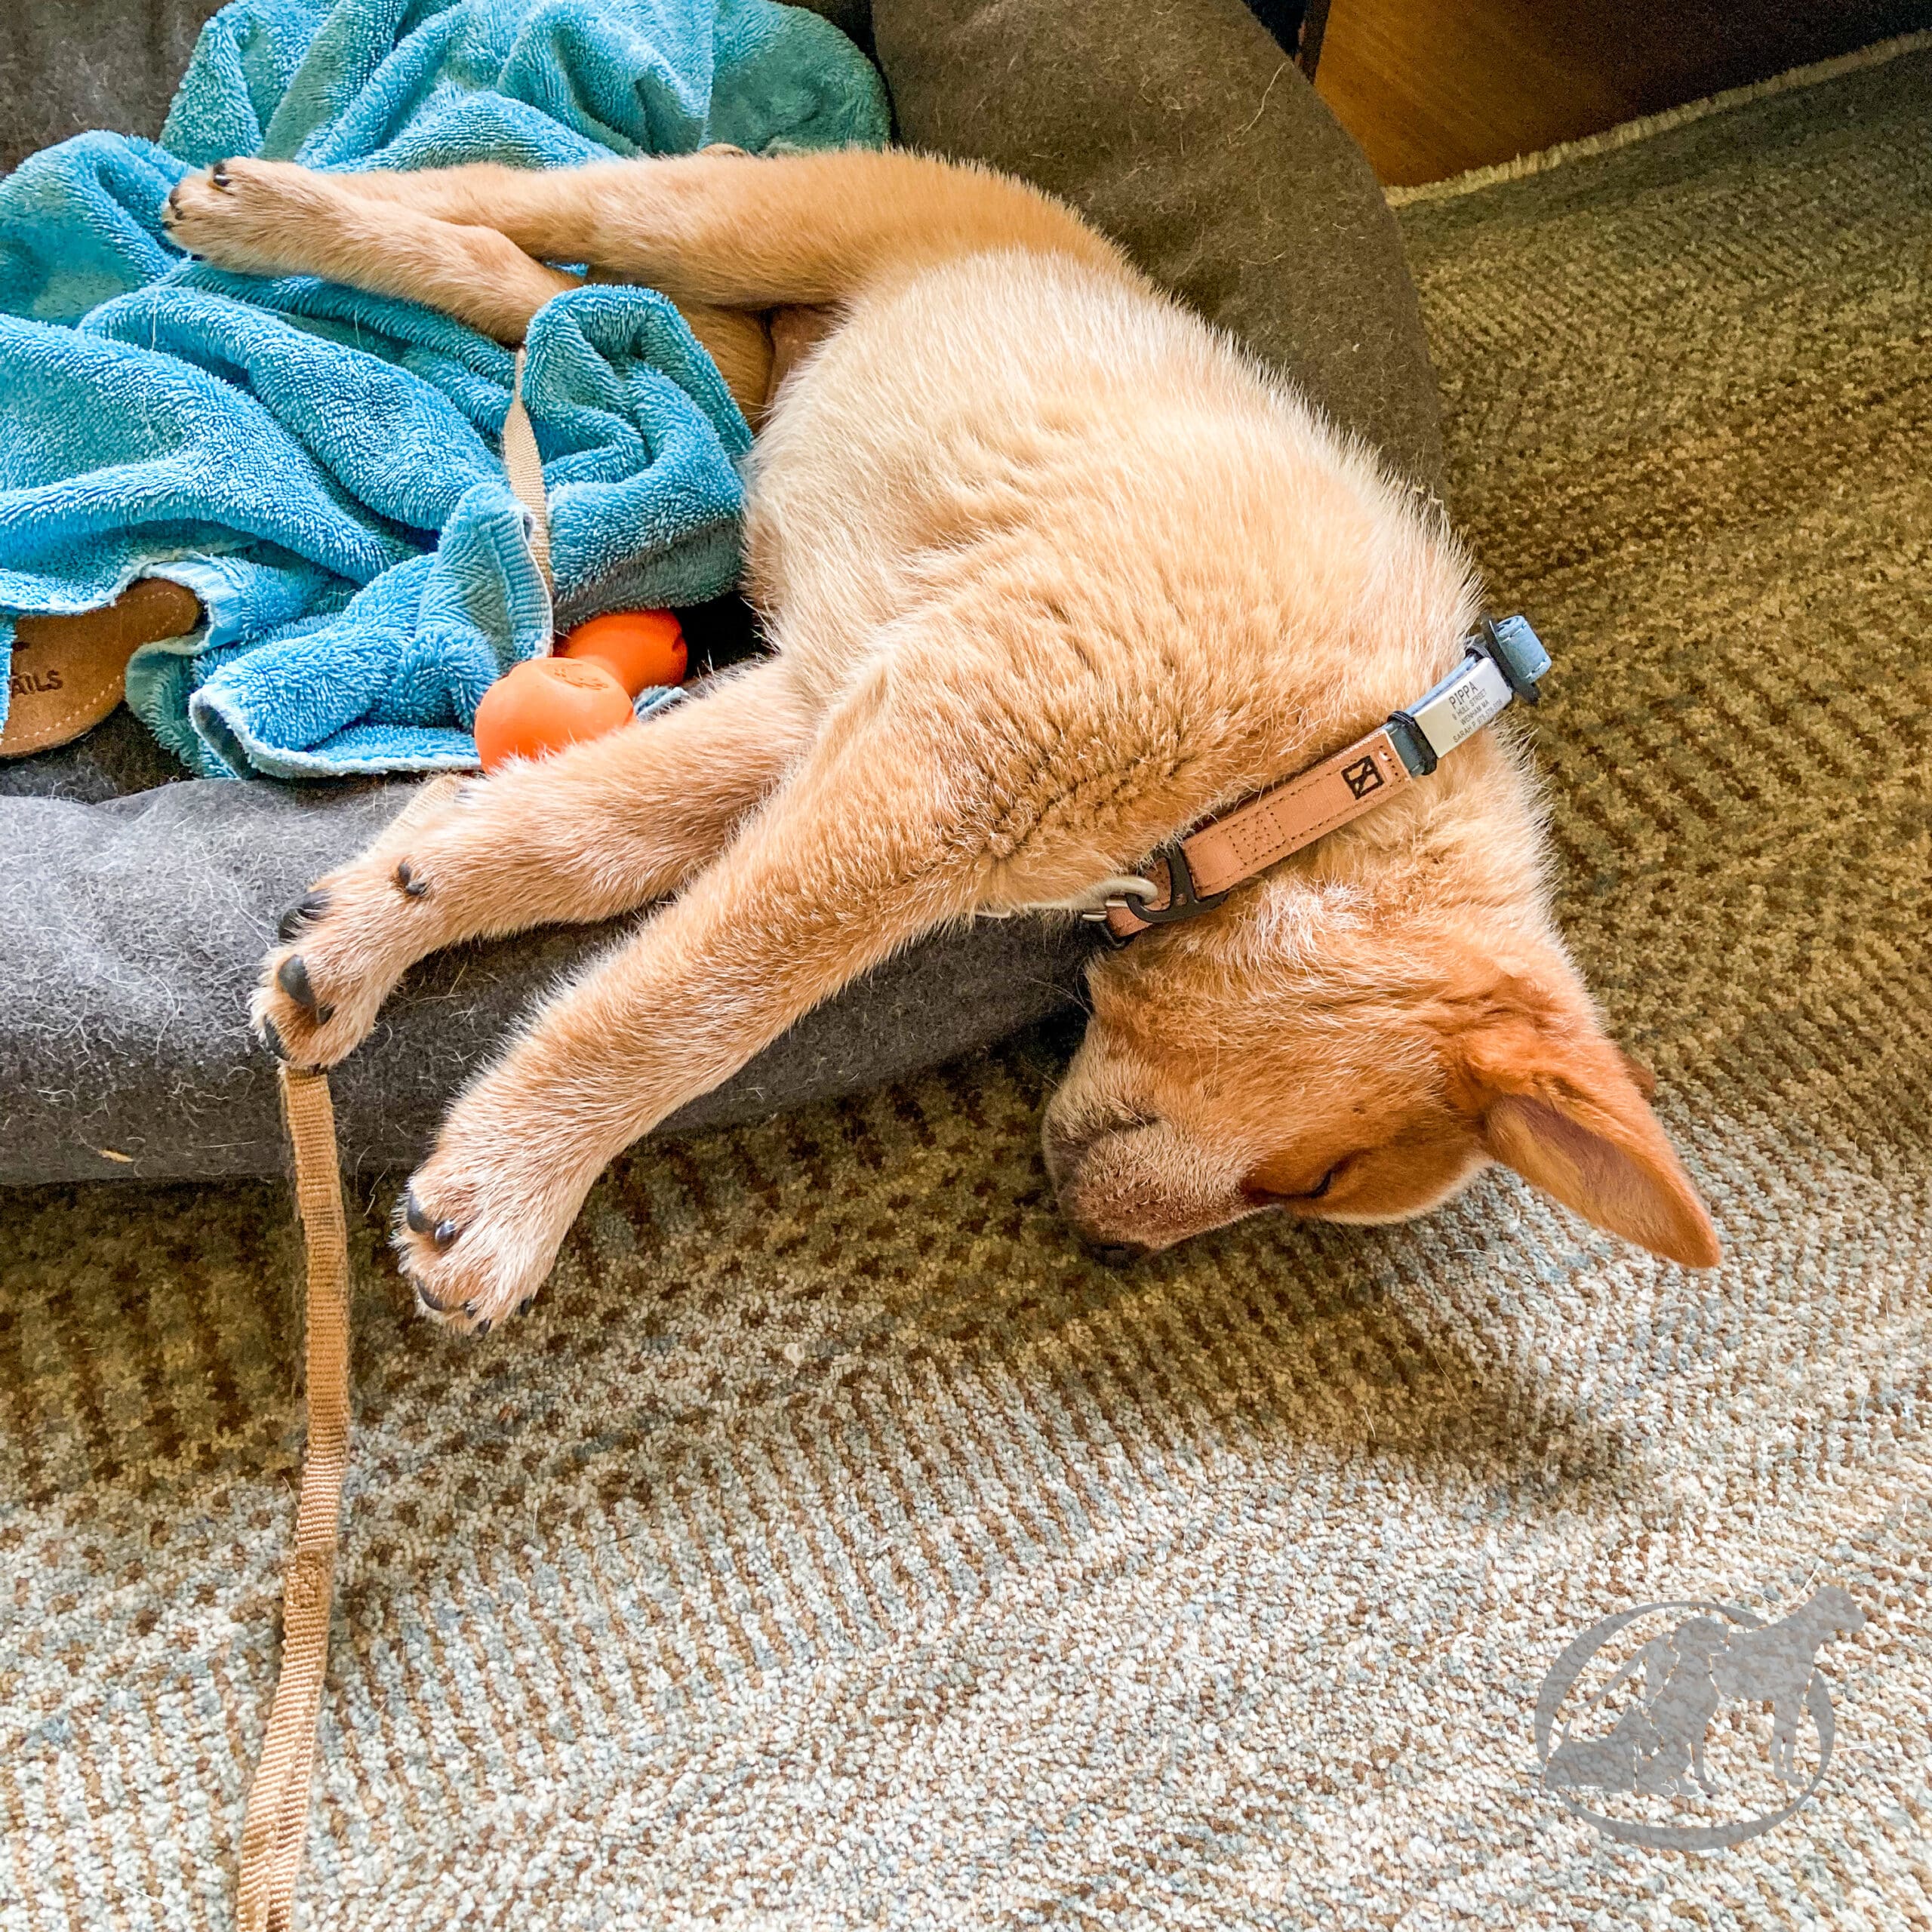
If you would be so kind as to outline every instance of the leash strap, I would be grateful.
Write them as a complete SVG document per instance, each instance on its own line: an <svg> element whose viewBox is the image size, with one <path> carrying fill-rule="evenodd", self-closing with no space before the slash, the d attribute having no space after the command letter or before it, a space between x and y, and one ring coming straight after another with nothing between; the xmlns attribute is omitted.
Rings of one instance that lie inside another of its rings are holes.
<svg viewBox="0 0 1932 1932"><path fill-rule="evenodd" d="M294 1152L297 1198L306 1246L306 1374L308 1428L297 1510L296 1544L284 1581L282 1663L260 1760L250 1793L242 1844L238 1919L242 1932L288 1932L294 1887L303 1854L318 1720L326 1666L341 1500L350 1436L349 1270L346 1236L331 1100L326 1074L283 1065L278 1069L285 1117Z"/></svg>
<svg viewBox="0 0 1932 1932"><path fill-rule="evenodd" d="M521 398L527 352L521 346L515 351L512 395L501 432L502 458L512 488L532 518L530 544L547 589L552 589L547 503L542 466L533 427Z"/></svg>

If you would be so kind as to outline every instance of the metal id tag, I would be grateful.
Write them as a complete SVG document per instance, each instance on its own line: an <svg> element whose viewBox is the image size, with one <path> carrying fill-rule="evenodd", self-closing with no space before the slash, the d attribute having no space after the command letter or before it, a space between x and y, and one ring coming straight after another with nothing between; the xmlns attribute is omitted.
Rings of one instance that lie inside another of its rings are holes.
<svg viewBox="0 0 1932 1932"><path fill-rule="evenodd" d="M1424 737L1437 758L1445 755L1498 716L1510 705L1515 694L1499 666L1488 655L1471 653L1457 668L1406 709L1406 717Z"/></svg>

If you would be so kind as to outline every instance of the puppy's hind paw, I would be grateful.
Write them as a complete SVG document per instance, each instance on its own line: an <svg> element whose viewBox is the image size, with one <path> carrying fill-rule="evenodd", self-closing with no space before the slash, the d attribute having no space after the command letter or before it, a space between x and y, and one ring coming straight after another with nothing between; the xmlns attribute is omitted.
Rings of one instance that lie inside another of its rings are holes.
<svg viewBox="0 0 1932 1932"><path fill-rule="evenodd" d="M317 241L317 220L325 214L333 196L328 186L308 171L288 165L238 158L217 162L207 169L185 177L172 188L162 211L163 227L178 248L234 272L268 275L308 272L308 259Z"/></svg>

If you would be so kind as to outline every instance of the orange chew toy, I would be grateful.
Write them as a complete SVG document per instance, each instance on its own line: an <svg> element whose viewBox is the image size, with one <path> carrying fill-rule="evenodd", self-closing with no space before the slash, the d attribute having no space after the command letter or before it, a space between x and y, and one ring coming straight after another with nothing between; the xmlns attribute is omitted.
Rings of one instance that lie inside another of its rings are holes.
<svg viewBox="0 0 1932 1932"><path fill-rule="evenodd" d="M481 764L488 773L512 757L538 758L570 744L602 735L632 721L632 700L646 687L681 683L688 663L686 647L677 617L668 611L614 612L589 620L568 635L555 656L520 662L492 685L478 706L472 727Z"/></svg>
<svg viewBox="0 0 1932 1932"><path fill-rule="evenodd" d="M515 665L488 688L478 706L472 727L482 768L491 772L512 757L537 758L577 742L600 736L631 721L633 715L629 697L605 665L552 657L528 660Z"/></svg>
<svg viewBox="0 0 1932 1932"><path fill-rule="evenodd" d="M558 656L570 660L602 662L632 697L647 688L681 683L687 667L687 648L678 617L668 610L611 612L589 620L571 632L558 648Z"/></svg>

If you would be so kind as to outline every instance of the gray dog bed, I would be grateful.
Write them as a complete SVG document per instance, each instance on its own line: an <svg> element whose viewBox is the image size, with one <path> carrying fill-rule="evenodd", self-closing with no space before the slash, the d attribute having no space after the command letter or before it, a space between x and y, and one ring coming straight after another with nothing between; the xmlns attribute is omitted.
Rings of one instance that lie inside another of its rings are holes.
<svg viewBox="0 0 1932 1932"><path fill-rule="evenodd" d="M1439 488L1441 455L1432 376L1395 228L1364 161L1241 0L819 0L826 11L874 51L890 89L902 142L1018 172L1078 205L1161 281L1298 381L1343 425L1363 432L1418 483ZM0 835L9 873L0 909L0 1183L206 1177L275 1171L283 1158L272 1066L245 1028L246 1000L281 909L368 841L401 804L400 787L187 781L124 711L76 746L0 768ZM679 1125L733 1122L869 1085L983 1045L1065 1006L1077 992L1087 943L1063 922L991 921L918 946L809 1017L726 1085L674 1117ZM410 1163L424 1149L448 1098L555 974L610 938L608 929L556 930L439 955L414 973L335 1081L343 1155L358 1168ZM14 58L0 64L0 126L28 148L94 125L154 134L201 12L180 0L51 0L14 25Z"/></svg>

